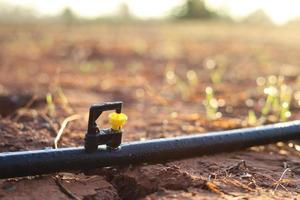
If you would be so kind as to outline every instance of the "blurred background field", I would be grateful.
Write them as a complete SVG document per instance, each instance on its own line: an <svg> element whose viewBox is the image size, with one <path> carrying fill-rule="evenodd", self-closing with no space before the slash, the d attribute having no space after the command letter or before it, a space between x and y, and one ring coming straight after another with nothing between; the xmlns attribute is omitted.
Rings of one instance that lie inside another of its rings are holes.
<svg viewBox="0 0 300 200"><path fill-rule="evenodd" d="M104 1L31 1L0 1L0 152L30 149L39 149L51 146L63 120L70 115L79 115L82 120L70 121L58 146L81 146L86 129L89 106L94 103L119 100L124 101L124 111L129 117L124 140L129 141L166 137L253 126L298 119L300 115L300 58L300 32L296 1L277 1L272 5L266 1L199 1L195 0L181 1L112 1L108 3ZM265 198L290 198L299 195L300 166L299 153L300 146L295 142L264 146L230 154L171 162L164 164L117 169L117 174L108 170L92 172L98 177L93 190L86 193L76 187L77 179L89 180L72 174L73 185L63 182L73 193L82 198L95 198L103 195L109 199L134 199L138 198L155 199L170 199L174 196L191 199L195 196L206 198L232 198L243 195L248 198L254 198L260 195ZM51 175L41 179L9 181L1 182L0 198L29 198L31 189L36 184L44 183L44 189L52 188L55 192L53 199L60 197L68 199L55 185ZM165 182L175 176L179 180L172 185L162 184L158 179L164 173ZM287 164L293 170L286 175L286 179L278 181ZM30 197L45 196L41 189ZM248 165L240 166L240 160L245 160ZM108 186L103 189L98 186L104 182ZM107 127L105 116L100 123ZM157 181L151 184L146 180L153 178Z"/></svg>

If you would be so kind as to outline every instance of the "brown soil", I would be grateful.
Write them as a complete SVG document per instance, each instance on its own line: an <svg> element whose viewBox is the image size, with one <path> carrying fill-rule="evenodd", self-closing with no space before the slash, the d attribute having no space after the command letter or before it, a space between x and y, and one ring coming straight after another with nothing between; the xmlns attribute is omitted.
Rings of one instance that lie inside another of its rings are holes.
<svg viewBox="0 0 300 200"><path fill-rule="evenodd" d="M57 131L65 118L76 113L84 119L70 122L59 143L59 147L82 145L87 123L88 109L91 104L106 101L120 100L124 102L124 111L130 118L125 128L124 141L141 140L245 127L248 110L254 110L258 116L262 107L258 100L266 98L254 82L258 76L284 75L288 84L296 91L300 90L297 79L299 72L300 37L299 30L292 27L247 27L235 25L211 24L144 25L118 26L74 26L69 27L57 26L3 26L0 35L0 131L0 152L40 149L52 146ZM14 179L0 180L0 199L255 199L285 199L300 198L300 153L289 144L279 143L271 145L256 147L241 151L186 159L156 164L143 164L124 167L111 167L83 172L63 173ZM213 86L217 98L226 102L220 109L224 117L217 120L207 120L204 107L202 103L205 95L204 91L207 86ZM184 81L187 70L194 70L198 76L198 85L186 87L186 83L167 84L165 71L173 67L177 75ZM227 65L220 84L211 83L210 72L203 64L207 58L215 59L219 64ZM293 99L291 108L292 114L290 120L297 119L300 113L297 101ZM51 110L44 99L49 92L52 96L55 108ZM108 126L105 114L98 124ZM276 122L275 117L271 115L266 123ZM254 100L254 105L250 106L245 102L250 99Z"/></svg>

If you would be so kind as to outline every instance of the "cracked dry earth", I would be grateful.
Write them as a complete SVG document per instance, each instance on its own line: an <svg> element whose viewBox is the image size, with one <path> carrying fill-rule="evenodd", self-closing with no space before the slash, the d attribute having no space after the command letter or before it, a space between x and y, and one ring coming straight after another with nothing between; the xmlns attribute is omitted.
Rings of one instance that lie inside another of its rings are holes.
<svg viewBox="0 0 300 200"><path fill-rule="evenodd" d="M282 73L290 84L296 83L296 78L293 74L299 74L299 69L293 66L300 64L296 55L300 53L299 36L293 31L274 27L269 29L259 28L254 31L245 26L204 24L195 26L183 25L180 30L176 25L139 27L129 26L45 27L41 26L23 27L4 27L0 35L0 48L0 97L0 152L39 149L53 146L53 141L64 119L73 114L79 114L82 119L69 122L59 143L59 147L76 146L82 145L86 129L89 106L94 103L117 100L124 101L124 111L130 118L125 128L124 141L144 140L245 127L243 121L247 116L249 108L244 102L250 98L256 100L264 95L257 92L255 80L259 76ZM65 172L40 176L0 180L0 199L161 199L300 199L300 153L285 143L278 143L235 152L156 163L146 163L121 167L115 166L87 171ZM220 110L224 116L220 119L208 121L205 116L205 110L202 104L205 86L212 85L207 75L209 73L203 65L204 59L223 54L230 62L222 83L213 85L217 98L223 99L226 103ZM164 73L169 66L175 67L179 75L192 68L196 71L199 77L199 83L188 97L182 98L177 88L166 83ZM56 112L52 113L45 99L46 93L52 93ZM292 119L299 119L300 108L296 104L292 104ZM106 114L98 123L107 127ZM260 105L250 108L259 113L261 109ZM291 65L284 70L280 67L287 62ZM242 65L246 70L237 71ZM284 38L294 38L292 42ZM295 54L288 53L292 49ZM26 45L27 51L23 52Z"/></svg>

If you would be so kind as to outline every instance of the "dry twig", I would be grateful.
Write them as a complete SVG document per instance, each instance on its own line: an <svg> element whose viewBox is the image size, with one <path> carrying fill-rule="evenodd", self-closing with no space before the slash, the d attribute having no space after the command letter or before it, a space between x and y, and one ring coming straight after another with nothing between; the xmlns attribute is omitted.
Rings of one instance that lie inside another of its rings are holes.
<svg viewBox="0 0 300 200"><path fill-rule="evenodd" d="M285 174L289 171L291 171L290 168L286 168L281 175L278 181L277 182L276 186L274 190L273 194L275 194L278 188L281 184L281 182ZM282 188L287 189L285 187Z"/></svg>
<svg viewBox="0 0 300 200"><path fill-rule="evenodd" d="M61 126L56 136L54 141L54 145L53 145L55 149L57 148L58 144L59 141L62 135L65 128L69 122L79 119L81 116L77 114L75 114L70 116L66 118L65 118L61 125Z"/></svg>
<svg viewBox="0 0 300 200"><path fill-rule="evenodd" d="M81 200L81 198L80 198L76 195L74 194L62 184L59 177L55 177L54 180L55 178L55 183L59 186L60 190L69 197L75 200Z"/></svg>

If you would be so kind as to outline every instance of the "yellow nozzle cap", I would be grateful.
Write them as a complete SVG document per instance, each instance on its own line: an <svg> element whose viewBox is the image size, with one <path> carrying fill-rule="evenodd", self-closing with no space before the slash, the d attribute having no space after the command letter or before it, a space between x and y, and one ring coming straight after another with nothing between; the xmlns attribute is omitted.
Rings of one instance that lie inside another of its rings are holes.
<svg viewBox="0 0 300 200"><path fill-rule="evenodd" d="M125 114L121 113L119 113L113 112L115 113L110 113L108 117L109 117L109 124L110 124L112 129L117 131L121 130L122 127L126 122L128 118Z"/></svg>

